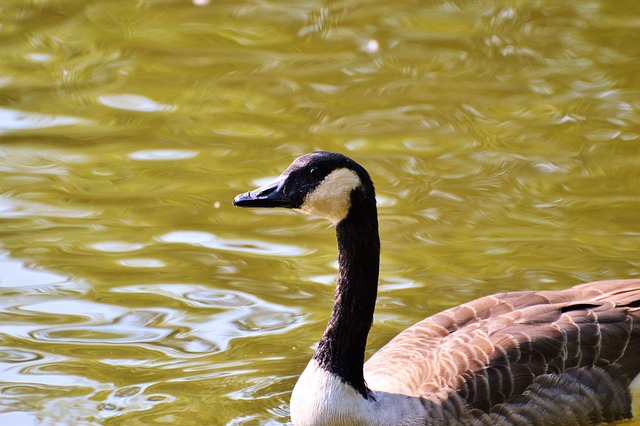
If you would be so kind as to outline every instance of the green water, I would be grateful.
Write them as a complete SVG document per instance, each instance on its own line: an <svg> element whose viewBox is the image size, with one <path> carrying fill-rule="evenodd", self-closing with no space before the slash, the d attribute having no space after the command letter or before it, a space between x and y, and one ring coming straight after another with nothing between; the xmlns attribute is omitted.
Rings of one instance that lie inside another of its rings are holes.
<svg viewBox="0 0 640 426"><path fill-rule="evenodd" d="M3 0L0 9L0 425L273 425L287 422L290 391L312 353L330 310L335 270L335 239L327 222L285 211L240 210L231 206L232 197L274 177L298 155L319 149L343 152L367 167L377 185L383 251L380 293L369 349L373 352L406 326L442 309L500 290L558 289L589 280L640 277L640 3L626 0L559 2L550 0L458 1L207 1Z"/></svg>

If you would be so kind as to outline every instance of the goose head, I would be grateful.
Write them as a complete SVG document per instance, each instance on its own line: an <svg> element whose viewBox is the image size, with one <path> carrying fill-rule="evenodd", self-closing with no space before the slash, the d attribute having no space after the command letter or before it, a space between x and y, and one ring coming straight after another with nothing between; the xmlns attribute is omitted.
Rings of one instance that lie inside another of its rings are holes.
<svg viewBox="0 0 640 426"><path fill-rule="evenodd" d="M325 218L336 224L344 220L349 214L354 204L366 199L373 200L375 206L375 195L373 185L369 176L365 169L349 158L341 154L321 151L304 155L296 159L275 181L254 190L239 195L234 199L233 204L240 207L264 207L271 208L275 207L288 208L307 214Z"/></svg>

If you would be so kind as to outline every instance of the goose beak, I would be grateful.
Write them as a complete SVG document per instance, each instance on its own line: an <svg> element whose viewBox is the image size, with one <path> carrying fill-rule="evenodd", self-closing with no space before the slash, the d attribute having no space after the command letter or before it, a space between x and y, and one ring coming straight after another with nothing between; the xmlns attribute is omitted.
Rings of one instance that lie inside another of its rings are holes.
<svg viewBox="0 0 640 426"><path fill-rule="evenodd" d="M292 200L284 194L284 183L285 179L282 177L277 180L252 191L237 195L233 201L233 205L240 207L263 207L267 208L280 207L289 208L293 207Z"/></svg>

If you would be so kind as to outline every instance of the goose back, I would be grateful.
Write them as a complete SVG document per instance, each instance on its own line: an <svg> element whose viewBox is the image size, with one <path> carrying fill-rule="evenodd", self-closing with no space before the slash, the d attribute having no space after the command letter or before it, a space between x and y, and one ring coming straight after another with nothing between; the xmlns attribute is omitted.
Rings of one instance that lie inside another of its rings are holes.
<svg viewBox="0 0 640 426"><path fill-rule="evenodd" d="M485 420L498 425L500 419L512 421L525 415L523 424L532 421L541 410L559 410L563 415L562 398L572 411L592 421L607 421L631 417L628 384L640 371L640 280L614 280L589 283L559 291L531 291L502 293L474 300L430 317L403 331L373 356L365 365L365 379L371 389L390 394L401 394L429 401L432 414L437 412L433 405L454 405L447 418ZM579 405L591 400L582 414L571 405Z"/></svg>

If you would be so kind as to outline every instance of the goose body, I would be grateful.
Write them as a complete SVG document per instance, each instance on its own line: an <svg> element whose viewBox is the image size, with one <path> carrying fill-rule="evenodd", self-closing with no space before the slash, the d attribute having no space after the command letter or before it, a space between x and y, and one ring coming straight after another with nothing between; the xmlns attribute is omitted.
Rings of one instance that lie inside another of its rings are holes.
<svg viewBox="0 0 640 426"><path fill-rule="evenodd" d="M559 291L526 291L502 293L484 297L436 314L405 329L364 363L366 339L372 323L377 291L380 249L374 187L366 170L349 158L337 153L315 152L296 159L275 182L235 197L234 204L241 207L283 207L326 218L335 224L338 247L338 273L334 306L327 326L315 353L295 386L291 400L291 415L294 425L435 425L486 424L525 425L592 424L632 417L629 384L640 372L640 279L594 282Z"/></svg>

